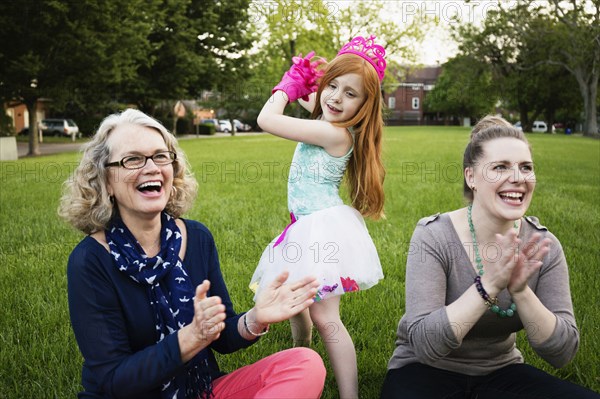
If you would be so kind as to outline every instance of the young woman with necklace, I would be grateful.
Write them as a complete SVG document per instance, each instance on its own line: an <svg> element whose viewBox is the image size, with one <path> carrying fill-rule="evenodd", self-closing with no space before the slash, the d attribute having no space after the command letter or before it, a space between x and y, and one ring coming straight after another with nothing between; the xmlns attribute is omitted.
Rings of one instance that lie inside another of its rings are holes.
<svg viewBox="0 0 600 399"><path fill-rule="evenodd" d="M555 367L562 367L576 355L579 339L570 294L567 265L560 243L536 218L524 216L531 202L536 183L531 151L525 136L500 117L485 117L475 128L464 154L464 193L468 203L467 207L420 220L411 240L406 273L406 309L398 327L395 352L389 362L381 398L561 398L565 397L598 398L597 394L577 385L560 379L526 364L516 345L516 333L524 329L530 345L539 356Z"/></svg>

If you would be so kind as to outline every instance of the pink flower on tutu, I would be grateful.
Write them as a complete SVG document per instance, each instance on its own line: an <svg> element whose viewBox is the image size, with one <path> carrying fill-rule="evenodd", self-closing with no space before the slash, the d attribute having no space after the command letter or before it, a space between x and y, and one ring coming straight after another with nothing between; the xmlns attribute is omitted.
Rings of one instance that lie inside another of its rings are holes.
<svg viewBox="0 0 600 399"><path fill-rule="evenodd" d="M341 280L344 291L345 292L359 291L359 287L355 280L351 279L350 277L344 278L342 276Z"/></svg>

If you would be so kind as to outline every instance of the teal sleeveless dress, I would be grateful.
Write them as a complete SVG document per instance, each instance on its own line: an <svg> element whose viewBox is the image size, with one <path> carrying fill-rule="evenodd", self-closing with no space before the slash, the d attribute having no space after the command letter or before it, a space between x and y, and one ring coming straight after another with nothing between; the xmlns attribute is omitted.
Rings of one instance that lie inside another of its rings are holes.
<svg viewBox="0 0 600 399"><path fill-rule="evenodd" d="M332 296L370 288L384 277L377 252L361 214L352 207L345 205L339 195L339 190L342 179L353 150L353 147L343 157L332 157L322 147L304 143L299 143L296 148L288 177L288 206L293 221L284 231L269 244L263 253L250 283L250 287L256 295L285 270L291 272L287 283L292 283L308 275L316 276L320 284L314 301L320 301Z"/></svg>

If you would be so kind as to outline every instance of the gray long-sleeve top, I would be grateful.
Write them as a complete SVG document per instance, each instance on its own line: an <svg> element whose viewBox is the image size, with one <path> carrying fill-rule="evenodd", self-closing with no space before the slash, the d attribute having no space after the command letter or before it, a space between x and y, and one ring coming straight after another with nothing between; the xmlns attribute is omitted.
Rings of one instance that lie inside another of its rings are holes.
<svg viewBox="0 0 600 399"><path fill-rule="evenodd" d="M413 233L408 254L406 276L406 312L399 322L395 349L387 368L399 368L408 364L418 362L438 368L470 375L485 375L507 365L524 362L521 353L516 347L516 332L524 328L517 313L512 317L501 318L488 310L460 342L453 331L461 326L450 324L445 307L458 299L473 283L476 273L449 216L444 214L421 219ZM551 251L542 259L543 264L538 273L530 278L528 285L542 302L556 317L556 326L551 336L543 342L536 341L535 336L528 336L529 343L538 355L555 367L561 367L568 363L576 354L579 342L579 334L575 321L571 299L567 264L559 240L533 217L526 217L518 237L525 243L533 233L538 232L551 239ZM511 305L509 292L505 289L498 295L499 305L504 309ZM483 252L489 249L480 248Z"/></svg>

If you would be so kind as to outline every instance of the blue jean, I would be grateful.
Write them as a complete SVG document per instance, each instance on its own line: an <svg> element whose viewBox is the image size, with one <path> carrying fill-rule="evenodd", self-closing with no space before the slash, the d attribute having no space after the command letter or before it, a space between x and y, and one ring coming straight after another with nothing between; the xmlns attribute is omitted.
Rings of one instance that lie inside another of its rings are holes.
<svg viewBox="0 0 600 399"><path fill-rule="evenodd" d="M600 399L600 395L588 389L568 381L562 380L534 367L524 364L518 364L510 365L484 376L472 376L435 368L421 363L413 363L398 369L389 369L385 378L381 394L381 399L437 399L464 399L536 399L591 398Z"/></svg>

